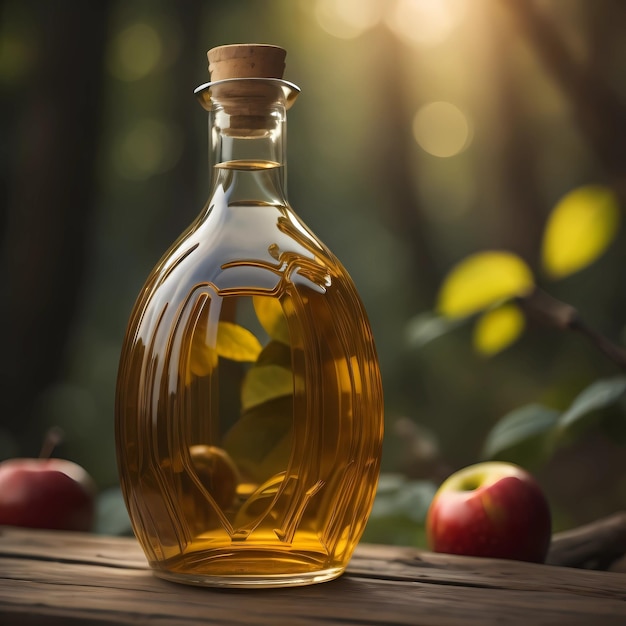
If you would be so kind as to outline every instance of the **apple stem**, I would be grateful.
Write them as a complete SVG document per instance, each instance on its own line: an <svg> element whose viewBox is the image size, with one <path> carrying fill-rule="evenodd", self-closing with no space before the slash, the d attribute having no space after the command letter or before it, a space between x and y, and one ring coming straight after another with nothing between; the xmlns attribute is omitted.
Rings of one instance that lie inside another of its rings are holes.
<svg viewBox="0 0 626 626"><path fill-rule="evenodd" d="M54 450L64 439L64 433L62 429L56 425L47 430L39 455L39 459L46 459L50 458Z"/></svg>

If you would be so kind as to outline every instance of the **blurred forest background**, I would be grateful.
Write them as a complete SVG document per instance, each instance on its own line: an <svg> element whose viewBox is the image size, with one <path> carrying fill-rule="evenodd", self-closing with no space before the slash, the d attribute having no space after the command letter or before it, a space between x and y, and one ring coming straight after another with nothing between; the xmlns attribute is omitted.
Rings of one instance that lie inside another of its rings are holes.
<svg viewBox="0 0 626 626"><path fill-rule="evenodd" d="M489 358L473 350L470 327L463 326L423 345L415 340L416 329L435 306L443 278L458 261L480 250L507 250L523 258L547 292L577 308L591 327L618 343L624 342L626 237L622 228L597 262L559 281L550 281L537 265L543 232L550 211L565 194L583 185L606 185L626 207L626 3L620 0L209 0L0 1L0 277L2 281L2 352L0 380L0 458L37 455L46 429L58 424L66 435L56 454L79 462L94 476L103 494L116 494L117 478L114 438L114 391L120 348L132 305L154 263L201 209L208 193L206 115L193 97L193 88L208 80L206 50L220 44L246 42L274 43L288 49L286 77L303 89L289 116L289 193L292 207L348 268L365 302L377 342L386 396L386 429L381 497L366 536L372 540L421 543L418 527L432 490L451 471L480 460L487 434L506 413L535 401L560 410L594 380L619 374L618 367L578 335L532 326L510 347ZM615 408L539 463L533 454L514 457L535 472L551 499L557 529L573 526L626 506L625 419ZM100 528L115 532L114 522Z"/></svg>

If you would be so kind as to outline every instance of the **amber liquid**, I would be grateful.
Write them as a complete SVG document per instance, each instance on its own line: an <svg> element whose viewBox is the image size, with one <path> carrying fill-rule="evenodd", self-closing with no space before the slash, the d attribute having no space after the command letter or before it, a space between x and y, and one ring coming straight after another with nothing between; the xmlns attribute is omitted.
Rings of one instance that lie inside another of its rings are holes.
<svg viewBox="0 0 626 626"><path fill-rule="evenodd" d="M156 574L174 580L202 585L245 586L301 585L334 578L343 572L363 531L373 501L378 477L382 431L382 391L374 344L362 304L348 275L331 253L308 231L286 204L242 200L228 193L237 180L237 172L226 172L206 210L173 247L151 275L135 307L124 344L118 382L116 428L121 484L135 532ZM237 170L249 187L269 187L267 168L244 167Z"/></svg>

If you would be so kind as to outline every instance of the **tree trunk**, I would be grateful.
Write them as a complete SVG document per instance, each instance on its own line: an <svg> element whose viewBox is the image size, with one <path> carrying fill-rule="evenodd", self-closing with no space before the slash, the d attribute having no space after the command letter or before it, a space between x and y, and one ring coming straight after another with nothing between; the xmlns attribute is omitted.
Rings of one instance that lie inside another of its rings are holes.
<svg viewBox="0 0 626 626"><path fill-rule="evenodd" d="M85 274L86 254L90 241L90 222L94 209L94 174L102 95L102 64L110 2L57 1L34 3L31 17L37 24L36 61L24 93L13 146L15 169L8 188L5 229L0 258L4 289L2 327L5 336L0 375L0 418L4 427L15 439L22 453L32 453L26 442L42 439L42 433L32 433L33 420L41 394L61 374Z"/></svg>

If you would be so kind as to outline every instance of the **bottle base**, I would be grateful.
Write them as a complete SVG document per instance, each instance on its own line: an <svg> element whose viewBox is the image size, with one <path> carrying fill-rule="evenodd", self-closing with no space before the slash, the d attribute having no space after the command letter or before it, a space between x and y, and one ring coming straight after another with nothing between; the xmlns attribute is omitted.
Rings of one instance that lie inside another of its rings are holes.
<svg viewBox="0 0 626 626"><path fill-rule="evenodd" d="M292 574L250 575L244 574L222 575L207 575L196 573L182 573L159 569L152 570L156 576L173 582L196 586L220 588L272 588L305 586L329 581L338 577L343 573L345 568L336 567L314 572L303 572Z"/></svg>

